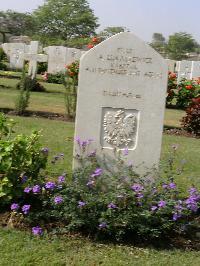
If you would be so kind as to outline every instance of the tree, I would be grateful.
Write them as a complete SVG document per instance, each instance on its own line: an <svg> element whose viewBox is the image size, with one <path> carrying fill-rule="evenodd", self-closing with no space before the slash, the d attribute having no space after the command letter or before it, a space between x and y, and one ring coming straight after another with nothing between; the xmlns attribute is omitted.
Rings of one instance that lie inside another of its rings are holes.
<svg viewBox="0 0 200 266"><path fill-rule="evenodd" d="M40 34L46 35L50 37L56 37L65 40L78 37L88 37L95 33L95 29L98 27L97 20L89 6L87 0L46 0L45 4L37 9L34 13L35 17L38 22L38 29Z"/></svg>
<svg viewBox="0 0 200 266"><path fill-rule="evenodd" d="M198 46L197 42L193 39L192 35L189 34L185 32L179 32L169 36L169 40L167 45L167 49L169 57L170 58L175 60L179 60L186 59L187 57L187 53L194 52L195 50Z"/></svg>
<svg viewBox="0 0 200 266"><path fill-rule="evenodd" d="M164 56L166 55L166 41L164 36L160 33L154 33L152 39L152 43L150 45L159 53Z"/></svg>
<svg viewBox="0 0 200 266"><path fill-rule="evenodd" d="M115 27L108 27L106 28L98 34L102 39L106 39L118 33L127 31L129 30L122 26L117 26Z"/></svg>
<svg viewBox="0 0 200 266"><path fill-rule="evenodd" d="M10 10L3 12L2 10L0 13L0 32L4 32L12 34L17 36L22 35L32 35L36 29L36 23L32 15L28 13L21 13Z"/></svg>

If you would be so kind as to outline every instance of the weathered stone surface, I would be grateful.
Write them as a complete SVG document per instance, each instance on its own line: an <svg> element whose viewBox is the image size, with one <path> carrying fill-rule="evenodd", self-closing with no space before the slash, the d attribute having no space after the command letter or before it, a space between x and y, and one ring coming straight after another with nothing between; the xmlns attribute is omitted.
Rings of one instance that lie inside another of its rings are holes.
<svg viewBox="0 0 200 266"><path fill-rule="evenodd" d="M24 54L24 60L30 61L29 62L29 66L28 75L32 77L32 79L36 77L37 71L37 62L47 62L48 58L47 55L43 54L38 54L39 48L39 42L37 41L32 41L29 47L29 53Z"/></svg>
<svg viewBox="0 0 200 266"><path fill-rule="evenodd" d="M181 79L185 78L186 79L191 79L191 75L192 61L182 60L184 61L180 61L178 68L178 75L177 79L178 83Z"/></svg>
<svg viewBox="0 0 200 266"><path fill-rule="evenodd" d="M131 161L138 167L138 172L144 173L146 168L150 168L158 164L160 155L166 94L168 69L166 61L153 49L131 33L125 33L118 34L108 39L89 51L81 58L76 119L75 135L83 139L93 138L97 148L97 152L100 156L103 153L115 158L113 151L117 149L121 150L128 149L127 163ZM74 156L76 153L76 149L74 149ZM75 162L74 167L77 166Z"/></svg>
<svg viewBox="0 0 200 266"><path fill-rule="evenodd" d="M13 69L22 69L24 65L24 53L28 52L29 46L23 43L5 43L1 45L4 51L9 58L10 64L10 68Z"/></svg>
<svg viewBox="0 0 200 266"><path fill-rule="evenodd" d="M80 50L75 48L69 48L62 46L50 46L45 48L44 49L45 53L48 54L48 73L54 74L57 73L61 72L65 72L65 69L66 65L70 64L75 61L80 59L80 58L83 53L84 52Z"/></svg>

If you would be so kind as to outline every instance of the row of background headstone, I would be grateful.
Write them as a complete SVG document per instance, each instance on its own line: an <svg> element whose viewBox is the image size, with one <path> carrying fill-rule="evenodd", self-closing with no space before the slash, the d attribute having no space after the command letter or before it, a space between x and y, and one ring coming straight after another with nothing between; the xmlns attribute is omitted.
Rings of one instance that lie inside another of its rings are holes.
<svg viewBox="0 0 200 266"><path fill-rule="evenodd" d="M10 69L22 69L25 61L29 61L29 75L35 77L37 70L37 62L48 62L48 68L47 72L54 74L65 71L65 65L71 64L73 62L80 59L80 57L86 52L75 48L69 48L62 46L50 46L43 49L39 46L39 41L32 41L29 45L22 43L6 43L2 44L2 48L9 58L10 64ZM41 53L44 51L46 54Z"/></svg>
<svg viewBox="0 0 200 266"><path fill-rule="evenodd" d="M53 74L65 71L65 65L71 64L73 62L80 59L80 57L86 52L79 49L74 48L70 48L62 46L50 46L43 49L39 46L39 41L32 41L29 45L22 43L6 43L2 45L2 46L10 61L10 69L22 69L24 65L24 61L29 61L29 75L32 75L32 77L35 77L37 69L37 62L48 62L48 68L47 72ZM200 61L189 61L185 60L181 61L166 59L168 66L168 70L172 72L177 72L179 81L183 78L190 79L200 77ZM44 50L45 54L41 54Z"/></svg>

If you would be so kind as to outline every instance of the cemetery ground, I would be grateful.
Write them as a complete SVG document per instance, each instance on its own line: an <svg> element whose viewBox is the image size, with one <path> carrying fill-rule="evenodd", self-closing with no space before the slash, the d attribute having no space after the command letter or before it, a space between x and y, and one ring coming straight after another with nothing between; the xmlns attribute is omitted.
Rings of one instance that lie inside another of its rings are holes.
<svg viewBox="0 0 200 266"><path fill-rule="evenodd" d="M196 251L176 249L175 247L159 249L153 248L135 247L131 245L122 245L107 243L95 242L89 239L79 236L65 236L45 235L41 238L33 237L27 232L12 230L0 226L0 265L46 265L47 261L49 265L135 265L200 265L200 253ZM74 122L51 120L38 117L21 117L11 116L17 123L15 128L16 134L23 133L28 134L35 130L42 130L42 134L41 141L44 147L49 147L50 151L50 158L60 152L64 153L64 160L55 165L50 164L48 169L52 175L58 176L65 166L70 176L71 169L74 127ZM193 184L199 187L199 180L200 166L199 162L200 146L200 139L189 137L163 134L162 157L162 161L166 160L169 156L172 144L178 144L177 157L177 162L186 159L185 171L183 175L175 181L184 189ZM42 83L46 87L46 92L37 92L31 93L30 104L28 110L31 111L51 112L64 116L65 112L64 99L64 89L62 85ZM15 100L18 93L15 87L19 79L0 78L0 108L13 110ZM172 109L167 109L165 116L165 126L172 127L180 127L180 118L184 115L184 111ZM4 223L1 218L0 225Z"/></svg>

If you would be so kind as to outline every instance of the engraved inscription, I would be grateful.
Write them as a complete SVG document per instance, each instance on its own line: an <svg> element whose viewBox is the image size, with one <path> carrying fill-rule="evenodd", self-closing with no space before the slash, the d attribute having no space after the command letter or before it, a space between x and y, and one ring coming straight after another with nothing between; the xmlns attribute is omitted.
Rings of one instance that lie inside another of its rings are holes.
<svg viewBox="0 0 200 266"><path fill-rule="evenodd" d="M114 91L108 90L104 90L103 93L104 96L115 96L122 97L133 98L140 99L142 98L141 95L137 94L133 94L132 92L123 92L119 90Z"/></svg>
<svg viewBox="0 0 200 266"><path fill-rule="evenodd" d="M105 111L103 119L103 135L104 149L109 143L109 147L122 149L126 147L133 149L136 143L136 137L138 120L137 116L138 112L136 110L132 110L118 109L109 108Z"/></svg>

